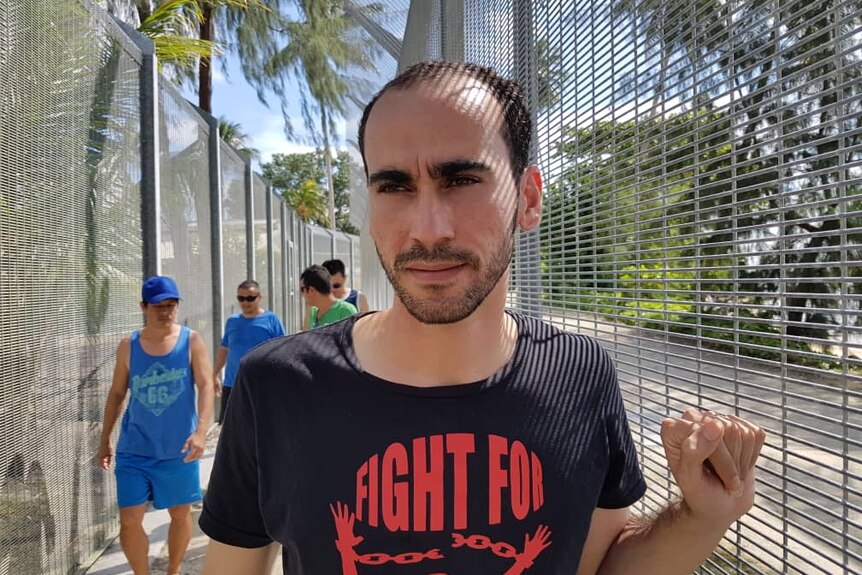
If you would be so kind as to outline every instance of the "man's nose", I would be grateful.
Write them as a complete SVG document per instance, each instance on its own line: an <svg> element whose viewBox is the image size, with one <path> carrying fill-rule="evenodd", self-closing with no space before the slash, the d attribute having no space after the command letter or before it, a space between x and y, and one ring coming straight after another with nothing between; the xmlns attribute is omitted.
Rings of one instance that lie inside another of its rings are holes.
<svg viewBox="0 0 862 575"><path fill-rule="evenodd" d="M422 189L418 195L412 207L412 212L409 216L410 228L410 239L414 242L418 242L428 247L451 241L455 234L455 218L465 216L454 213L454 209L438 189Z"/></svg>

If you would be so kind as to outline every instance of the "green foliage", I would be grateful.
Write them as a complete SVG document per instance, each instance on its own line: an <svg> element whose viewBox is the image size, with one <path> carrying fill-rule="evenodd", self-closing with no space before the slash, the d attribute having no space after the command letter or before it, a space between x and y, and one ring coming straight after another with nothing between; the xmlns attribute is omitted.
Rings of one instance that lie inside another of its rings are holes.
<svg viewBox="0 0 862 575"><path fill-rule="evenodd" d="M566 128L556 150L565 171L546 190L547 217L540 233L547 301L645 328L695 335L708 347L776 361L784 360L827 369L840 367L804 341L835 339L840 321L860 321L855 313L841 319L840 305L857 306L847 298L859 293L859 283L841 278L862 276L862 233L862 191L842 163L862 159L857 151L842 159L838 147L859 148L861 120L839 120L848 111L836 107L838 78L844 77L844 98L858 111L862 85L862 69L837 57L840 44L829 31L834 16L829 4L815 15L802 3L787 6L783 25L799 27L799 33L776 53L775 26L751 26L743 37L732 37L726 27L728 5L708 0L698 4L703 17L692 20L673 2L647 7L619 1L612 8L622 18L637 17L642 23L641 32L662 48L656 54L657 74L624 80L619 86L629 98L632 90L653 95L656 103L678 97L692 103L690 109L674 115L641 116L628 122L609 121ZM710 98L715 83L734 86L735 102L719 110ZM735 15L737 24L764 21L755 3ZM843 121L857 131L839 139L829 127ZM797 75L793 82L778 82L774 67L781 62L783 76ZM667 62L674 60L677 77L666 77ZM779 135L781 153L776 152L775 135Z"/></svg>
<svg viewBox="0 0 862 575"><path fill-rule="evenodd" d="M154 42L156 55L160 63L170 64L182 68L194 67L200 58L209 58L214 53L220 53L218 46L212 42L197 38L198 28L203 18L202 6L198 0L162 0L140 24L139 31Z"/></svg>
<svg viewBox="0 0 862 575"><path fill-rule="evenodd" d="M223 115L218 118L218 128L219 138L230 146L241 155L244 159L254 158L258 158L260 154L259 150L251 146L250 137L243 129L240 123L227 120Z"/></svg>
<svg viewBox="0 0 862 575"><path fill-rule="evenodd" d="M328 202L326 188L326 178L325 157L322 149L302 154L275 154L271 161L262 165L263 175L276 189L280 189L288 203L304 221L328 227ZM335 195L336 213L336 229L345 233L358 234L357 228L349 221L351 171L357 168L346 151L340 151L333 163L333 187Z"/></svg>
<svg viewBox="0 0 862 575"><path fill-rule="evenodd" d="M371 39L359 31L356 23L343 9L343 0L271 0L268 11L253 10L232 12L227 15L225 30L236 38L234 46L241 60L243 73L262 101L266 103L268 94L274 94L281 104L287 136L295 138L294 128L287 113L288 99L295 98L294 86L298 89L304 124L314 143L326 148L335 129L335 119L345 113L347 102L352 98L363 99L367 82L361 78L362 72L375 70L373 57L379 50ZM374 12L379 9L375 4L355 9Z"/></svg>

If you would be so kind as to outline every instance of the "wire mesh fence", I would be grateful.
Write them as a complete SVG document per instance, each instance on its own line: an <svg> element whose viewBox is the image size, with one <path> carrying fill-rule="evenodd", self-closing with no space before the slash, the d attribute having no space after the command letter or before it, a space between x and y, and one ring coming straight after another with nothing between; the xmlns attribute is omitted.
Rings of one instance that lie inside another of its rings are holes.
<svg viewBox="0 0 862 575"><path fill-rule="evenodd" d="M157 75L150 44L85 0L0 2L0 357L0 539L0 574L29 575L79 573L119 530L113 480L95 461L101 430L103 407L111 381L114 352L122 336L140 327L139 292L144 275L158 272L176 277L183 296L179 320L200 332L216 347L224 320L237 310L234 290L243 279L258 279L271 307L292 332L299 323L301 306L296 286L300 271L318 258L352 260L353 236L344 244L322 244L314 255L306 238L313 233L239 154L212 137L214 122L185 101L169 82Z"/></svg>
<svg viewBox="0 0 862 575"><path fill-rule="evenodd" d="M862 388L859 292L862 160L862 2L827 0L800 2L635 0L589 1L478 0L474 2L390 0L376 9L388 18L356 21L387 50L379 60L403 67L423 59L463 60L487 65L520 82L534 113L534 158L545 178L545 215L539 232L521 235L516 244L509 305L565 329L597 337L613 355L650 489L639 510L650 512L675 494L658 439L660 420L692 405L734 413L757 422L770 431L760 470L760 491L754 510L736 524L700 573L862 574ZM375 24L387 32L399 27L394 44Z"/></svg>
<svg viewBox="0 0 862 575"><path fill-rule="evenodd" d="M859 195L862 190L862 3L850 0L687 2L674 1L391 0L384 2L345 2L346 9L374 5L359 28L381 46L376 71L358 79L377 89L401 67L429 57L489 64L522 83L535 115L535 156L547 182L542 229L517 241L510 305L569 330L596 336L614 355L650 489L639 510L652 510L674 493L657 438L660 419L690 405L721 409L752 419L769 430L755 509L731 530L700 573L862 573L862 375L860 369ZM361 176L355 177L352 218L363 230L362 240L306 226L230 147L217 145L218 177L213 177L211 123L154 75L155 95L146 103L147 56L132 36L87 2L28 0L0 3L0 254L0 555L0 573L67 573L84 564L117 531L113 487L93 461L114 351L121 335L139 326L138 289L146 270L174 274L187 295L181 318L216 344L223 320L237 311L232 289L253 275L290 332L303 320L297 278L306 265L336 256L378 308L392 298L367 233ZM148 119L155 125L155 138L140 137ZM355 131L358 112L347 119Z"/></svg>

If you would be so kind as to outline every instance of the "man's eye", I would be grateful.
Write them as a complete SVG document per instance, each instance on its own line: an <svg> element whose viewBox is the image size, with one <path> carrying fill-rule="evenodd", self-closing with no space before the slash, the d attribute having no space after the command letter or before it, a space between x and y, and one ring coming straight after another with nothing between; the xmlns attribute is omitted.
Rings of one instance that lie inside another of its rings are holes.
<svg viewBox="0 0 862 575"><path fill-rule="evenodd" d="M471 176L455 176L449 180L448 187L459 187L472 185L477 183L480 181L476 178Z"/></svg>
<svg viewBox="0 0 862 575"><path fill-rule="evenodd" d="M377 189L377 193L394 193L406 191L407 189L404 185L400 184L381 184Z"/></svg>

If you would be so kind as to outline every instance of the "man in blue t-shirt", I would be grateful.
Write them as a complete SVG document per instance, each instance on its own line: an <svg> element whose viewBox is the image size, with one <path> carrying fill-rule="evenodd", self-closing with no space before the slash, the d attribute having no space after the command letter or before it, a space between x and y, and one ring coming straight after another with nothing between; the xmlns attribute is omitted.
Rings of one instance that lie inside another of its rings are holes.
<svg viewBox="0 0 862 575"><path fill-rule="evenodd" d="M230 394L242 357L250 350L262 342L285 334L284 328L280 320L273 312L264 309L260 306L261 296L259 283L253 280L246 280L237 287L237 298L241 311L229 317L226 323L223 336L216 356L214 369L215 393L221 396L221 406L218 421L221 425L229 400ZM220 384L219 377L223 368L225 368L224 379Z"/></svg>

